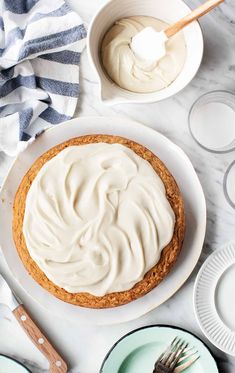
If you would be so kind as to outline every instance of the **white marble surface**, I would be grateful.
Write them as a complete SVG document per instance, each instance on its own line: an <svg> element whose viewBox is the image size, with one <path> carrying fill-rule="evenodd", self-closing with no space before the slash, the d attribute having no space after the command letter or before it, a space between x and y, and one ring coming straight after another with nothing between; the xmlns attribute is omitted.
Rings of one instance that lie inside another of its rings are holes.
<svg viewBox="0 0 235 373"><path fill-rule="evenodd" d="M144 325L158 323L170 324L183 327L203 338L213 350L218 360L221 373L233 373L235 369L235 358L232 358L212 347L202 335L193 314L192 293L195 277L200 266L207 256L224 242L235 238L234 227L235 211L230 207L225 199L222 188L223 176L227 167L235 157L234 153L219 155L206 152L194 142L189 133L187 123L187 118L190 107L196 98L205 92L216 89L223 89L235 92L235 5L234 0L227 0L223 5L201 20L205 42L205 52L202 65L197 75L190 85L179 94L171 99L156 104L116 106L109 109L98 101L98 85L95 80L95 76L89 66L86 51L82 57L81 79L82 93L76 116L95 115L125 115L137 120L161 132L183 148L190 158L200 178L206 197L208 210L207 233L203 253L197 267L185 285L166 303L142 318L126 324L107 327L81 327L56 317L38 306L21 290L10 276L4 263L2 256L0 256L0 271L6 274L35 319L57 346L69 364L71 373L97 373L103 358L110 347L120 336L133 329ZM6 307L0 305L0 352L11 355L24 362L35 373L47 371L47 363L21 330ZM88 25L95 12L106 0L69 0L74 9L78 11ZM0 154L0 178L4 176L11 161ZM188 5L195 7L199 4L200 0L187 0Z"/></svg>

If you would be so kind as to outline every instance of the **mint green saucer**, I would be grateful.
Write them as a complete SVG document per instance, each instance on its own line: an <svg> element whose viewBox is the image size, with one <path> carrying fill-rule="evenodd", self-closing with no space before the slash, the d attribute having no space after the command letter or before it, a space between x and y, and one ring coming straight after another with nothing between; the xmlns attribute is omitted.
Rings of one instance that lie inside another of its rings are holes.
<svg viewBox="0 0 235 373"><path fill-rule="evenodd" d="M20 363L14 359L10 357L0 354L0 373L30 373L30 371Z"/></svg>
<svg viewBox="0 0 235 373"><path fill-rule="evenodd" d="M107 355L100 370L100 373L152 373L154 364L158 357L168 346L171 341L177 336L188 342L190 346L194 347L199 352L200 357L192 366L185 370L185 373L219 373L216 363L213 357L206 346L195 336L181 329L165 326L155 325L157 326L148 326L132 331L120 339L112 348Z"/></svg>

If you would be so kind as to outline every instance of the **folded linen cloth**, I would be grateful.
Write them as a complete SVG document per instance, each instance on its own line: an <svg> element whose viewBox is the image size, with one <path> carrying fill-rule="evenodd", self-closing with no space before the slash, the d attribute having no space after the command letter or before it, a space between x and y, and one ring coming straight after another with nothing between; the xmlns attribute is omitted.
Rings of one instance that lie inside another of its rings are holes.
<svg viewBox="0 0 235 373"><path fill-rule="evenodd" d="M0 150L11 156L15 155L27 146L28 141L32 141L38 133L49 126L62 122L71 118L75 112L79 91L79 65L81 53L85 45L86 31L81 19L63 0L0 0Z"/></svg>

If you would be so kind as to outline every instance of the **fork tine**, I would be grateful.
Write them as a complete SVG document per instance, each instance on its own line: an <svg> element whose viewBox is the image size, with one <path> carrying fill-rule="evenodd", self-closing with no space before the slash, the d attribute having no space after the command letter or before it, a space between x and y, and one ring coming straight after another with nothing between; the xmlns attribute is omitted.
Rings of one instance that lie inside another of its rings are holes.
<svg viewBox="0 0 235 373"><path fill-rule="evenodd" d="M180 340L179 341L178 337L175 337L173 341L172 341L170 345L165 352L161 360L161 363L164 364L165 364L171 354L173 349L176 347Z"/></svg>
<svg viewBox="0 0 235 373"><path fill-rule="evenodd" d="M176 342L178 338L177 336L172 340L171 345L172 347Z"/></svg>
<svg viewBox="0 0 235 373"><path fill-rule="evenodd" d="M175 337L167 348L165 352L164 351L161 361L164 365L164 363L167 359L173 347L177 342L177 337Z"/></svg>
<svg viewBox="0 0 235 373"><path fill-rule="evenodd" d="M186 353L191 350L195 348L194 346L189 347L191 346L187 347L184 351L184 353Z"/></svg>
<svg viewBox="0 0 235 373"><path fill-rule="evenodd" d="M166 362L165 362L167 366L170 366L176 355L182 344L181 340L178 340L178 341L176 345L174 350L172 351L171 352L171 353L168 358Z"/></svg>
<svg viewBox="0 0 235 373"><path fill-rule="evenodd" d="M157 365L161 360L164 354L163 352L156 361L154 366L158 366Z"/></svg>
<svg viewBox="0 0 235 373"><path fill-rule="evenodd" d="M176 365L178 361L185 349L188 345L188 343L184 341L182 341L179 345L177 349L173 352L171 357L170 358L168 362L168 366L169 366L173 369Z"/></svg>
<svg viewBox="0 0 235 373"><path fill-rule="evenodd" d="M178 363L179 363L198 353L198 351L196 350L193 351L192 349L192 351L185 354L181 357L180 358L178 361Z"/></svg>
<svg viewBox="0 0 235 373"><path fill-rule="evenodd" d="M163 361L162 359L162 363L166 365L166 366L170 366L171 362L174 358L178 350L182 344L182 342L179 338L175 338L175 343L171 345L171 349L169 353L167 355Z"/></svg>
<svg viewBox="0 0 235 373"><path fill-rule="evenodd" d="M196 356L190 360L180 365L174 369L173 373L180 373L182 372L196 362L200 357L200 355L199 355L197 356Z"/></svg>
<svg viewBox="0 0 235 373"><path fill-rule="evenodd" d="M162 357L160 361L161 361L162 364L165 364L165 362L167 359L169 355L171 350L170 346L168 346L167 350L164 352Z"/></svg>

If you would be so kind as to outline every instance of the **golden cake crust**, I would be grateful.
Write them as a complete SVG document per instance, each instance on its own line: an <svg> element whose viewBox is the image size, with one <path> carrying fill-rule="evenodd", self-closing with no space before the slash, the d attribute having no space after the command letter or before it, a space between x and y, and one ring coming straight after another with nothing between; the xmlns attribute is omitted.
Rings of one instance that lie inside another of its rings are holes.
<svg viewBox="0 0 235 373"><path fill-rule="evenodd" d="M15 196L13 211L13 236L18 253L26 269L36 282L56 297L64 301L75 305L92 308L106 308L120 306L136 299L146 294L159 284L169 272L175 263L182 247L185 231L185 216L183 199L175 180L161 160L145 147L131 140L122 137L109 135L88 135L74 138L52 148L38 158L25 175L22 180ZM128 147L144 159L150 163L155 171L160 177L165 185L167 198L175 214L176 220L173 237L171 241L163 250L159 262L151 269L146 274L142 280L135 284L133 288L127 291L117 292L112 293L99 297L86 293L70 293L56 285L46 277L31 257L28 251L23 234L23 224L27 194L32 183L37 174L43 165L66 147L76 145L83 145L97 142L114 143L118 143Z"/></svg>

